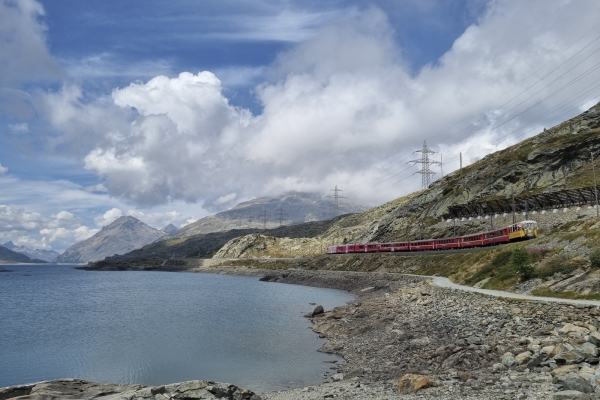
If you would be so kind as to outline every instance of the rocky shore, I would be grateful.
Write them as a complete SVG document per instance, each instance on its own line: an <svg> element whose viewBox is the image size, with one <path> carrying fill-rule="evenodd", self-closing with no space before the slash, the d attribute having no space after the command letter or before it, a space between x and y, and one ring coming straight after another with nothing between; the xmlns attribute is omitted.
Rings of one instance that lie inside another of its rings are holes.
<svg viewBox="0 0 600 400"><path fill-rule="evenodd" d="M128 399L209 398L282 400L287 399L422 399L426 398L457 399L600 399L599 347L600 343L600 311L596 305L578 305L497 298L460 290L431 286L429 278L385 273L368 273L341 271L313 271L289 269L267 272L262 281L305 285L346 290L358 295L355 300L344 306L329 310L309 312L314 331L328 340L320 351L342 355L346 363L331 363L331 372L323 375L323 384L257 395L231 385L197 381L152 388L135 385L103 385L77 380L47 382L20 392L14 389L0 389L0 399L96 398L111 399ZM180 385L203 385L197 398ZM242 269L238 273L255 275L258 270ZM220 267L212 272L225 273L226 269ZM215 388L223 389L222 395L215 395ZM210 272L210 268L202 268L197 272ZM63 395L57 390L61 387L67 388Z"/></svg>
<svg viewBox="0 0 600 400"><path fill-rule="evenodd" d="M598 354L600 313L596 306L578 305L502 299L463 291L430 286L426 278L389 274L288 270L268 274L262 280L350 290L358 296L357 301L312 317L314 331L329 339L320 351L342 355L348 363L336 366L326 378L337 382L316 386L265 394L263 398L272 400L337 398L358 399L462 398L477 399L585 399L600 398L600 375ZM432 380L435 386L410 394L410 388L398 388L399 379L407 375L414 380L419 376Z"/></svg>

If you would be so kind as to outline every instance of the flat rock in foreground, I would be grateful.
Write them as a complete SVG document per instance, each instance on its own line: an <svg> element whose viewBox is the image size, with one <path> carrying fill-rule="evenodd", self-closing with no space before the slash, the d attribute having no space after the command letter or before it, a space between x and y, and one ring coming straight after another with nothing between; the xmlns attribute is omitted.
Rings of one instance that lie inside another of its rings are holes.
<svg viewBox="0 0 600 400"><path fill-rule="evenodd" d="M70 399L88 400L92 399L115 400L151 400L184 399L190 400L199 399L257 400L262 398L248 390L230 384L208 381L201 381L197 380L160 386L104 384L77 379L61 379L59 380L47 381L31 384L0 388L0 400L11 399L25 400Z"/></svg>

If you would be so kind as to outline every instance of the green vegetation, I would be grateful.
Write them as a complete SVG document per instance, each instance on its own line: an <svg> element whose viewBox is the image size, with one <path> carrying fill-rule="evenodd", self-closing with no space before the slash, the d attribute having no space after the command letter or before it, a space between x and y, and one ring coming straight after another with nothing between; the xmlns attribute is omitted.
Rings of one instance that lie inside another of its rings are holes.
<svg viewBox="0 0 600 400"><path fill-rule="evenodd" d="M591 264L592 268L600 268L600 248L596 248L590 253L589 258L589 260Z"/></svg>
<svg viewBox="0 0 600 400"><path fill-rule="evenodd" d="M528 251L521 247L516 247L513 251L510 257L510 265L521 279L523 281L529 280L535 276L535 270L532 266L532 258Z"/></svg>
<svg viewBox="0 0 600 400"><path fill-rule="evenodd" d="M555 291L548 288L541 288L532 291L532 294L537 296L550 297L579 300L600 300L600 293L585 295L580 294L570 291Z"/></svg>

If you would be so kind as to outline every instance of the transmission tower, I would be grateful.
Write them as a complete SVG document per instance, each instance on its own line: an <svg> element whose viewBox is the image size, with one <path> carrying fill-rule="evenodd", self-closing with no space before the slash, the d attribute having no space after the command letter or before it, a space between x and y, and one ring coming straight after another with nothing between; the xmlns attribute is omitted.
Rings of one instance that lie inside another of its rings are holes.
<svg viewBox="0 0 600 400"><path fill-rule="evenodd" d="M339 207L344 204L342 204L340 200L346 198L343 196L341 196L342 190L338 189L337 184L334 189L333 189L329 191L334 193L326 197L333 199L332 200L334 212L334 218L338 216L339 214Z"/></svg>
<svg viewBox="0 0 600 400"><path fill-rule="evenodd" d="M248 214L247 219L248 223L248 227L251 227L253 219L253 216L250 214Z"/></svg>
<svg viewBox="0 0 600 400"><path fill-rule="evenodd" d="M421 159L409 161L415 164L421 164L422 168L421 171L414 172L422 174L422 189L427 189L431 182L431 176L436 174L429 169L432 164L441 164L441 162L430 160L429 156L437 153L427 148L426 140L424 141L422 150L418 150L413 153L421 153Z"/></svg>
<svg viewBox="0 0 600 400"><path fill-rule="evenodd" d="M283 225L283 221L286 216L287 218L287 213L284 212L281 204L280 207L278 211L276 216L279 220L279 226L281 226Z"/></svg>
<svg viewBox="0 0 600 400"><path fill-rule="evenodd" d="M261 217L262 215L263 223L263 228L266 229L267 219L267 213L266 209L263 208L263 211Z"/></svg>

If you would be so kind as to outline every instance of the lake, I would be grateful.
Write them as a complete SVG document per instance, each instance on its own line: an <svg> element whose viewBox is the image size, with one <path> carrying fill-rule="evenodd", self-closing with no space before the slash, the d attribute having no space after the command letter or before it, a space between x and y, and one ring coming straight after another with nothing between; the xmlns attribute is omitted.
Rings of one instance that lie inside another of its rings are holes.
<svg viewBox="0 0 600 400"><path fill-rule="evenodd" d="M316 303L330 309L352 300L354 296L343 291L274 283L261 282L255 277L192 273L119 271L109 272L75 270L73 265L16 265L0 264L0 269L12 270L0 274L0 387L44 380L72 377L108 383L139 383L155 385L198 379L228 382L260 392L321 383L323 375L331 365L323 361L342 358L316 351L324 342L310 328L310 321L302 315L314 309Z"/></svg>

